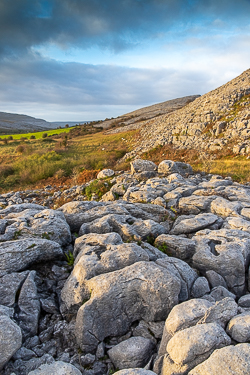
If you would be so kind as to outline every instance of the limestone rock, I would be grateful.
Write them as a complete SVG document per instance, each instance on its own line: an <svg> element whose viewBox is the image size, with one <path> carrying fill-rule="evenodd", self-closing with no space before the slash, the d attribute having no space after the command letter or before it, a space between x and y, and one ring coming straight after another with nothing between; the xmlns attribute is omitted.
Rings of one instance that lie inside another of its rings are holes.
<svg viewBox="0 0 250 375"><path fill-rule="evenodd" d="M249 313L245 313L233 317L228 324L227 331L228 334L236 341L241 343L250 341L250 315Z"/></svg>
<svg viewBox="0 0 250 375"><path fill-rule="evenodd" d="M211 204L211 212L224 217L231 216L239 215L242 205L241 206L240 202L231 202L221 197L217 197L219 198L214 199Z"/></svg>
<svg viewBox="0 0 250 375"><path fill-rule="evenodd" d="M183 365L196 359L196 357L206 352L207 358L211 352L216 349L220 348L224 346L230 345L231 339L227 336L225 332L221 327L221 326L215 323L211 323L207 324L197 325L193 327L185 329L176 333L167 344L167 351L174 362L180 365Z"/></svg>
<svg viewBox="0 0 250 375"><path fill-rule="evenodd" d="M136 336L138 337L132 337L127 340L123 341L108 351L108 354L111 360L115 367L121 369L130 368L143 367L147 364L153 353L154 345L151 340L142 337Z"/></svg>
<svg viewBox="0 0 250 375"><path fill-rule="evenodd" d="M181 260L173 257L165 257L156 260L156 264L157 264L165 268L170 272L180 279L181 283L181 289L178 297L180 302L186 301L190 296L193 284L197 278L197 274L188 264Z"/></svg>
<svg viewBox="0 0 250 375"><path fill-rule="evenodd" d="M51 240L58 243L60 245L66 245L71 242L71 235L69 225L68 225L62 212L47 209L45 210L33 210L29 209L21 212L8 214L5 218L9 224L6 228L4 234L0 235L0 241L7 241L15 239L33 238L42 237L40 238Z"/></svg>
<svg viewBox="0 0 250 375"><path fill-rule="evenodd" d="M191 292L192 297L197 298L199 298L205 295L205 294L210 292L210 290L208 282L206 278L204 277L200 277L196 279L193 285Z"/></svg>
<svg viewBox="0 0 250 375"><path fill-rule="evenodd" d="M202 212L203 211L209 210L210 205L212 201L217 197L215 196L202 196L192 195L188 197L182 197L179 201L179 208L183 214L198 214Z"/></svg>
<svg viewBox="0 0 250 375"><path fill-rule="evenodd" d="M44 261L48 261L56 258L60 259L63 255L62 249L58 243L49 240L43 239L35 239L27 239L12 241L8 241L0 244L0 277L12 272L21 271L27 268L33 264L39 262Z"/></svg>
<svg viewBox="0 0 250 375"><path fill-rule="evenodd" d="M149 370L146 370L138 368L139 369L127 369L116 372L117 375L156 375L155 373Z"/></svg>
<svg viewBox="0 0 250 375"><path fill-rule="evenodd" d="M113 176L114 175L114 171L111 169L104 169L98 173L97 178L98 179L102 179Z"/></svg>
<svg viewBox="0 0 250 375"><path fill-rule="evenodd" d="M204 316L206 312L212 305L209 301L202 299L192 299L182 303L174 307L171 311L165 323L163 335L158 354L158 356L164 355L166 352L166 347L169 340L173 337L176 332L180 331L192 326L195 326L200 319Z"/></svg>
<svg viewBox="0 0 250 375"><path fill-rule="evenodd" d="M238 307L236 302L235 302L233 298L227 297L217 302L207 310L203 318L197 323L199 324L210 323L215 322L219 324L224 328L225 328L230 319L237 315L238 311Z"/></svg>
<svg viewBox="0 0 250 375"><path fill-rule="evenodd" d="M38 322L40 314L40 303L38 298L36 285L34 280L36 273L35 271L31 271L28 276L23 285L18 299L18 303L19 311L18 315L19 325L22 331L24 338L36 336L38 329Z"/></svg>
<svg viewBox="0 0 250 375"><path fill-rule="evenodd" d="M250 294L248 294L246 295L241 297L238 301L238 305L242 307L250 308Z"/></svg>
<svg viewBox="0 0 250 375"><path fill-rule="evenodd" d="M62 211L64 214L66 220L69 225L72 232L78 232L82 224L87 221L87 217L86 212L90 210L95 207L102 207L104 203L92 201L91 202L87 201L82 202L77 201L73 201L65 204L59 208L58 207L58 211Z"/></svg>
<svg viewBox="0 0 250 375"><path fill-rule="evenodd" d="M140 261L149 261L148 253L136 244L132 243L125 243L127 244L109 245L105 250L105 247L97 246L89 247L87 253L83 254L78 260L70 276L67 280L62 290L61 295L62 302L61 307L61 312L64 313L75 314L84 301L89 298L89 292L87 286L87 281L96 276L121 269Z"/></svg>
<svg viewBox="0 0 250 375"><path fill-rule="evenodd" d="M178 303L178 297L180 290L180 283L179 279L164 268L157 265L152 262L138 262L122 270L95 277L88 282L88 286L92 291L90 300L81 307L78 312L76 322L76 335L78 344L84 352L91 352L96 348L100 341L103 341L105 337L122 335L126 333L134 321L143 319L147 321L155 321L164 320L172 307Z"/></svg>
<svg viewBox="0 0 250 375"><path fill-rule="evenodd" d="M239 344L235 346L228 346L214 351L210 357L205 361L196 367L187 374L190 375L237 375L248 375L250 372L250 344Z"/></svg>
<svg viewBox="0 0 250 375"><path fill-rule="evenodd" d="M44 364L42 365L37 369L33 371L29 372L29 374L27 375L81 375L81 372L74 366L68 363L63 362L59 361L55 361L54 363L50 364Z"/></svg>
<svg viewBox="0 0 250 375"><path fill-rule="evenodd" d="M170 255L183 260L187 260L191 258L194 254L195 252L195 247L196 243L193 240L179 236L162 234L162 235L158 236L155 241L155 246L160 247L165 250L166 254Z"/></svg>
<svg viewBox="0 0 250 375"><path fill-rule="evenodd" d="M213 270L222 276L225 280L228 286L229 290L239 296L243 293L245 285L245 265L244 254L243 256L245 245L241 242L237 242L221 243L221 241L213 241L206 238L201 238L196 247L196 252L193 257L193 266L202 272Z"/></svg>
<svg viewBox="0 0 250 375"><path fill-rule="evenodd" d="M173 173L177 173L183 175L192 174L193 172L191 165L185 163L179 162L174 162L170 160L165 160L161 162L158 167L158 173L164 174L165 175L169 175Z"/></svg>
<svg viewBox="0 0 250 375"><path fill-rule="evenodd" d="M139 159L136 159L130 163L131 165L131 172L132 174L140 172L149 171L156 171L157 169L157 165L151 161Z"/></svg>
<svg viewBox="0 0 250 375"><path fill-rule="evenodd" d="M26 278L29 272L27 271L23 271L25 272L7 274L1 278L0 289L0 304L11 307L13 307L16 300L16 297L17 293L20 289L22 284Z"/></svg>
<svg viewBox="0 0 250 375"><path fill-rule="evenodd" d="M22 344L22 334L20 328L7 316L3 315L1 316L0 317L0 338L1 336L0 345L0 370L2 369L9 360L21 346Z"/></svg>
<svg viewBox="0 0 250 375"><path fill-rule="evenodd" d="M208 227L213 224L219 219L216 215L208 213L203 213L205 214L199 214L195 216L190 217L180 216L176 221L174 224L173 228L170 233L174 235L185 234L187 234L195 232L204 228Z"/></svg>

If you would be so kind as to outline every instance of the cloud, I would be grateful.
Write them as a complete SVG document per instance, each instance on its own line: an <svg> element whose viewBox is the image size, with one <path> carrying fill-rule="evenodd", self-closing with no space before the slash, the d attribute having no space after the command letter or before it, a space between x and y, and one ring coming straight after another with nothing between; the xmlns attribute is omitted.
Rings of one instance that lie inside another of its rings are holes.
<svg viewBox="0 0 250 375"><path fill-rule="evenodd" d="M200 23L207 33L207 26L217 20L211 27L220 27L224 22L241 27L249 23L250 5L249 0L220 0L136 0L19 0L14 2L7 0L0 0L0 52L1 56L21 54L35 46L39 46L49 43L54 43L63 48L77 47L86 48L93 46L112 49L117 52L121 50L134 47L149 38L157 38L171 30L175 33L186 30L194 24Z"/></svg>
<svg viewBox="0 0 250 375"><path fill-rule="evenodd" d="M204 65L197 59L186 63L181 70L178 66L174 68L134 68L109 65L97 65L78 63L64 63L53 60L46 60L39 56L30 55L28 59L24 57L14 60L0 61L0 80L1 84L0 99L1 106L0 111L19 112L41 117L50 120L81 120L102 119L106 117L114 117L141 107L183 96L197 94L202 94L224 83L244 70L237 70L235 63L225 72L225 61L218 57L213 65ZM233 60L234 55L228 52L224 58ZM203 56L211 54L211 51L203 50ZM211 63L213 55L209 57Z"/></svg>

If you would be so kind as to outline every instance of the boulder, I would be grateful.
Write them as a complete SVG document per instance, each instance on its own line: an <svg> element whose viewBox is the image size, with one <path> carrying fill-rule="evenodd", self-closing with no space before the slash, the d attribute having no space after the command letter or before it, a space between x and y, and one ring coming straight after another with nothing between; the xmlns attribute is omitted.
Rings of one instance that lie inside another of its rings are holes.
<svg viewBox="0 0 250 375"><path fill-rule="evenodd" d="M22 344L22 335L21 330L16 323L13 322L8 316L4 315L0 315L0 338L1 336L0 345L0 371L10 359L21 346Z"/></svg>
<svg viewBox="0 0 250 375"><path fill-rule="evenodd" d="M88 221L88 215L85 213L93 208L97 207L97 213L98 211L98 207L102 207L104 203L92 201L73 201L68 203L67 203L60 207L58 210L63 212L66 220L69 225L72 232L78 232L82 224ZM89 213L90 221L93 220L98 217L101 217L102 215L99 216L98 213L93 218L93 213Z"/></svg>
<svg viewBox="0 0 250 375"><path fill-rule="evenodd" d="M158 236L155 241L155 246L164 250L166 251L164 252L170 256L171 256L184 260L189 260L194 255L196 242L190 239L183 237L173 235L169 235L163 234L159 236Z"/></svg>
<svg viewBox="0 0 250 375"><path fill-rule="evenodd" d="M244 313L233 317L228 324L227 331L228 334L236 341L241 343L250 341L250 314L248 313Z"/></svg>
<svg viewBox="0 0 250 375"><path fill-rule="evenodd" d="M74 366L68 363L67 363L60 361L56 361L51 364L44 364L35 370L28 373L30 374L27 375L81 375L81 372Z"/></svg>
<svg viewBox="0 0 250 375"><path fill-rule="evenodd" d="M42 239L33 238L31 239L27 239L12 241L8 241L0 244L0 277L6 275L7 273L11 273L24 270L33 264L38 262L47 261L55 259L59 259L63 257L63 253L61 248L59 244L53 241Z"/></svg>
<svg viewBox="0 0 250 375"><path fill-rule="evenodd" d="M210 205L212 201L217 197L215 196L202 196L192 195L188 197L182 197L179 201L179 208L182 213L187 214L195 214L195 215L200 213L203 211L209 210Z"/></svg>
<svg viewBox="0 0 250 375"><path fill-rule="evenodd" d="M134 243L125 243L127 244L109 245L105 248L104 246L98 246L88 247L88 252L79 257L70 276L67 280L61 292L61 299L62 301L60 309L63 314L69 314L71 315L77 312L82 303L88 299L90 295L87 285L87 281L96 276L121 269L140 261L149 261L149 257L146 251L136 244Z"/></svg>
<svg viewBox="0 0 250 375"><path fill-rule="evenodd" d="M206 277L210 284L212 288L219 286L224 286L222 287L227 288L227 285L223 277L216 272L212 270L208 270L207 272L206 270Z"/></svg>
<svg viewBox="0 0 250 375"><path fill-rule="evenodd" d="M7 274L1 278L0 289L0 304L6 306L13 307L15 303L16 299L17 292L21 290L21 286L29 273L29 271L23 271L25 272Z"/></svg>
<svg viewBox="0 0 250 375"><path fill-rule="evenodd" d="M222 286L217 286L219 287L214 287L211 291L209 295L215 301L220 301L227 297L231 298L235 300L236 299L236 295L228 291L228 289L227 289Z"/></svg>
<svg viewBox="0 0 250 375"><path fill-rule="evenodd" d="M221 243L222 241L211 240L202 236L197 243L196 251L193 257L193 267L204 273L210 270L212 270L221 275L225 280L230 291L241 297L245 287L245 265L244 252L247 251L246 246L243 242L236 242ZM197 240L198 236L196 236Z"/></svg>
<svg viewBox="0 0 250 375"><path fill-rule="evenodd" d="M137 336L138 337L132 337L127 340L123 341L109 350L108 353L109 357L116 368L123 369L128 368L132 368L143 367L147 364L151 357L153 353L154 347L155 347L151 340L146 338Z"/></svg>
<svg viewBox="0 0 250 375"><path fill-rule="evenodd" d="M174 307L171 311L165 323L162 339L159 350L158 356L164 355L166 352L166 347L169 340L173 337L176 332L180 331L192 326L195 326L200 319L204 316L206 312L212 305L209 301L202 299L192 299L182 303Z"/></svg>
<svg viewBox="0 0 250 375"><path fill-rule="evenodd" d="M5 218L9 224L6 228L4 234L0 235L0 241L9 241L14 239L35 238L40 237L44 239L51 240L63 246L69 244L71 241L71 235L69 225L68 225L62 212L48 209L44 210L34 210L28 209L21 212L8 214Z"/></svg>
<svg viewBox="0 0 250 375"><path fill-rule="evenodd" d="M210 292L210 288L207 279L204 277L200 277L196 279L193 285L191 292L191 296L194 298L199 298Z"/></svg>
<svg viewBox="0 0 250 375"><path fill-rule="evenodd" d="M40 313L40 302L37 294L37 290L35 282L36 271L31 271L27 277L21 289L20 294L18 300L18 317L19 325L22 330L23 336L26 340L28 337L32 337L36 335L38 330L38 324Z"/></svg>
<svg viewBox="0 0 250 375"><path fill-rule="evenodd" d="M226 217L231 216L236 216L240 213L242 206L240 202L231 202L221 197L218 197L212 201L211 206L211 212L212 212L220 216Z"/></svg>
<svg viewBox="0 0 250 375"><path fill-rule="evenodd" d="M119 336L124 335L135 321L143 319L146 321L157 321L166 319L173 306L178 303L178 297L180 290L180 280L174 275L164 268L157 265L153 262L138 262L121 270L95 277L88 281L88 287L91 292L91 299L82 305L78 312L76 320L76 335L78 344L84 352L90 352L94 351L99 343L109 336Z"/></svg>
<svg viewBox="0 0 250 375"><path fill-rule="evenodd" d="M157 170L157 165L151 161L139 159L136 159L130 163L131 165L131 172L132 174L140 172L155 171Z"/></svg>
<svg viewBox="0 0 250 375"><path fill-rule="evenodd" d="M207 324L197 325L193 327L185 329L176 333L170 340L167 345L167 351L170 357L175 363L179 365L183 365L193 361L200 355L205 354L207 358L214 350L231 344L231 339L225 332L221 326L216 323L209 323ZM204 361L204 355L202 359Z"/></svg>
<svg viewBox="0 0 250 375"><path fill-rule="evenodd" d="M156 375L155 373L149 370L142 369L138 368L136 370L136 368L134 369L127 369L116 372L117 375Z"/></svg>
<svg viewBox="0 0 250 375"><path fill-rule="evenodd" d="M225 329L225 328L227 324L233 317L237 315L238 311L238 307L236 302L235 302L233 298L227 297L217 302L207 310L203 317L199 320L198 324L210 323L215 322L219 324Z"/></svg>
<svg viewBox="0 0 250 375"><path fill-rule="evenodd" d="M102 179L113 176L116 173L111 169L104 169L98 173L97 178L98 179Z"/></svg>
<svg viewBox="0 0 250 375"><path fill-rule="evenodd" d="M204 214L199 214L195 216L191 215L187 217L188 216L180 216L176 221L174 224L173 228L170 233L174 235L185 234L193 233L198 231L199 230L206 228L216 223L218 219L219 218L215 215L210 213L202 213Z"/></svg>
<svg viewBox="0 0 250 375"><path fill-rule="evenodd" d="M248 295L243 296L238 300L238 304L240 307L249 308L250 308L250 294L246 294Z"/></svg>
<svg viewBox="0 0 250 375"><path fill-rule="evenodd" d="M228 346L214 351L210 357L207 360L200 364L188 373L188 375L237 375L248 375L250 372L250 344L239 344L235 346Z"/></svg>
<svg viewBox="0 0 250 375"><path fill-rule="evenodd" d="M191 289L194 283L198 276L196 272L185 262L179 259L177 259L173 257L165 257L156 260L156 264L157 264L165 268L174 275L180 279L181 283L181 289L178 297L180 302L186 301L190 296L191 292Z"/></svg>
<svg viewBox="0 0 250 375"><path fill-rule="evenodd" d="M158 167L158 173L166 175L169 175L173 173L177 173L184 176L193 173L193 169L192 169L191 165L184 163L180 162L176 162L169 160L165 160L161 162Z"/></svg>
<svg viewBox="0 0 250 375"><path fill-rule="evenodd" d="M80 236L90 233L99 233L97 234L112 232L116 232L125 240L145 240L149 236L155 237L161 234L166 233L169 231L168 227L162 225L152 220L143 220L134 218L129 215L120 215L110 214L97 219L90 223L86 223L81 226L79 233Z"/></svg>

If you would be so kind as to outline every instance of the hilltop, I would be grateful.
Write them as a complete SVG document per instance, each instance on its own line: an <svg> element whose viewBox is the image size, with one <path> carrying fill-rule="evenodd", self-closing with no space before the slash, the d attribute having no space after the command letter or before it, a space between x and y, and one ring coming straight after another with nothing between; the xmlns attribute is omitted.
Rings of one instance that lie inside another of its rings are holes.
<svg viewBox="0 0 250 375"><path fill-rule="evenodd" d="M101 126L105 129L114 128L114 127L118 128L116 132L126 131L130 130L134 130L140 128L145 120L148 120L162 115L167 114L182 108L200 96L201 95L192 95L184 97L173 99L152 105L144 107L115 118L107 119L101 122Z"/></svg>

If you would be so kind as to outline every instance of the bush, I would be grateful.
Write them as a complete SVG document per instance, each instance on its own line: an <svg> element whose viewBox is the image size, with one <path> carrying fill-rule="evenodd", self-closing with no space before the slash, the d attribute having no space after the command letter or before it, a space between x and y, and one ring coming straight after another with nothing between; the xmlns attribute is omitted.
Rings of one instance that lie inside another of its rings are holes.
<svg viewBox="0 0 250 375"><path fill-rule="evenodd" d="M36 139L35 135L31 135L30 138L31 139Z"/></svg>
<svg viewBox="0 0 250 375"><path fill-rule="evenodd" d="M0 177L6 177L13 174L14 172L13 168L11 167L13 166L7 165L1 165L0 168Z"/></svg>
<svg viewBox="0 0 250 375"><path fill-rule="evenodd" d="M47 138L48 136L48 134L47 133L43 133L42 136L42 138Z"/></svg>
<svg viewBox="0 0 250 375"><path fill-rule="evenodd" d="M109 181L94 180L90 185L86 187L85 192L86 195L89 200L91 200L92 196L92 194L96 194L100 200L102 196L109 191L112 185Z"/></svg>
<svg viewBox="0 0 250 375"><path fill-rule="evenodd" d="M13 140L13 136L10 136L6 139L10 140Z"/></svg>
<svg viewBox="0 0 250 375"><path fill-rule="evenodd" d="M18 153L23 153L25 151L25 147L23 145L19 145L17 146L15 151Z"/></svg>

